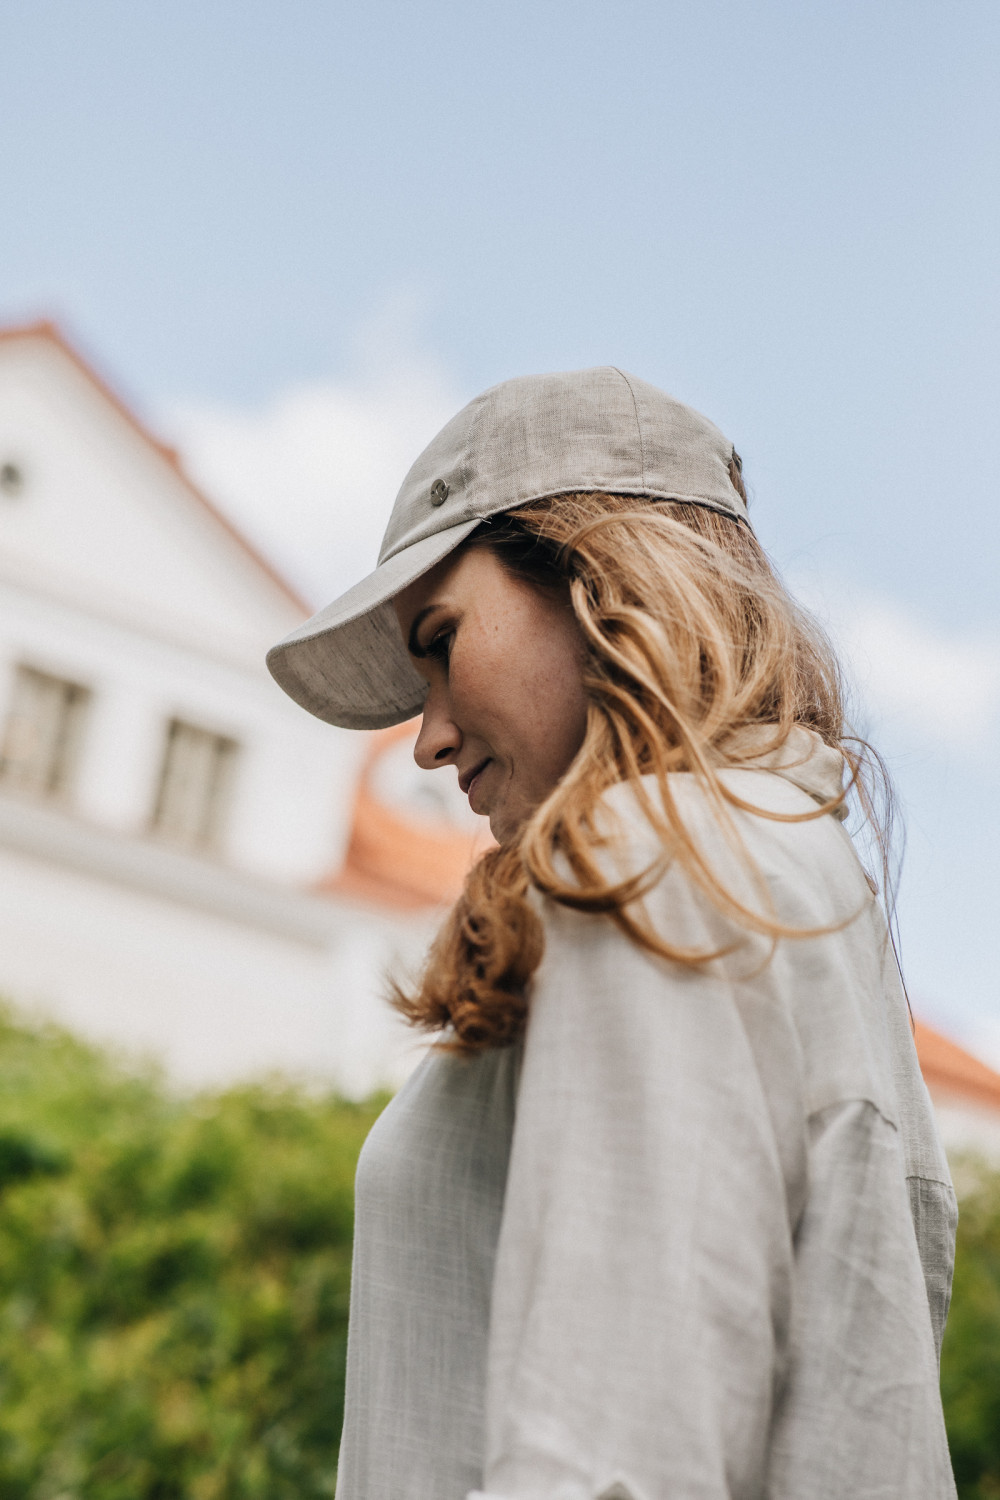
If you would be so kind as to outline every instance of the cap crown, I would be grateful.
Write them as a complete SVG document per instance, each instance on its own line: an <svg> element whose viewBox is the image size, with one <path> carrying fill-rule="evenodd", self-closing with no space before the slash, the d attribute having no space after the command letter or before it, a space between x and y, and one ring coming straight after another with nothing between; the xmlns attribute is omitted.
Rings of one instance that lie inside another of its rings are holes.
<svg viewBox="0 0 1000 1500"><path fill-rule="evenodd" d="M372 729L397 723L419 712L427 690L401 639L392 601L402 591L462 544L485 518L552 495L596 491L691 502L746 521L746 508L730 478L733 447L710 421L662 391L612 366L580 371L518 378L497 385L472 401L448 423L413 464L397 496L375 571L272 648L267 660L274 677L295 700L319 717L347 728Z"/></svg>
<svg viewBox="0 0 1000 1500"><path fill-rule="evenodd" d="M729 476L733 447L708 419L655 387L613 367L598 367L581 371L522 377L499 384L474 399L443 428L413 464L399 491L380 552L380 563L427 537L462 522L503 512L538 498L577 491L604 491L694 502L746 519L745 507Z"/></svg>

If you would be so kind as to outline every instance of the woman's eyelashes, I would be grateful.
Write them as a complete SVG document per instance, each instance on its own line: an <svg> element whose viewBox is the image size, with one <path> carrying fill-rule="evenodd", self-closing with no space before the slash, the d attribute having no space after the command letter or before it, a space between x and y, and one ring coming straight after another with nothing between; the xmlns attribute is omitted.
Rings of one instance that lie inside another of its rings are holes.
<svg viewBox="0 0 1000 1500"><path fill-rule="evenodd" d="M427 658L434 660L446 667L450 656L452 643L454 639L455 632L453 627L449 626L436 631L424 648L424 653Z"/></svg>

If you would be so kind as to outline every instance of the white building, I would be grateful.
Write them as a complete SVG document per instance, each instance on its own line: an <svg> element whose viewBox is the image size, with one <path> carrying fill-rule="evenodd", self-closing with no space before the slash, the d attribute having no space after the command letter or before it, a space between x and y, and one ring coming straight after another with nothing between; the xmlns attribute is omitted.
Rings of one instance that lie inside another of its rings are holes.
<svg viewBox="0 0 1000 1500"><path fill-rule="evenodd" d="M374 739L322 726L288 701L265 672L264 651L304 617L306 607L185 476L176 456L152 437L50 324L0 332L0 992L100 1039L159 1056L183 1082L213 1083L274 1068L326 1077L353 1094L398 1077L413 1046L382 1000L386 966L415 962L471 848L471 834L449 826L447 804L422 815L407 746L392 735ZM410 870L399 842L423 827L440 857Z"/></svg>

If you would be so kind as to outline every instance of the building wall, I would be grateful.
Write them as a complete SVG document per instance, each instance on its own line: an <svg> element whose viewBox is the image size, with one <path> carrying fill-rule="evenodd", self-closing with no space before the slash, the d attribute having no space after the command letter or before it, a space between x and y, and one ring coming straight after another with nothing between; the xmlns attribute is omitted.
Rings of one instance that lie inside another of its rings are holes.
<svg viewBox="0 0 1000 1500"><path fill-rule="evenodd" d="M89 688L75 772L64 795L39 799L0 781L0 991L108 1043L158 1054L182 1083L215 1084L275 1068L329 1080L354 1094L400 1078L411 1043L382 1001L387 966L415 963L427 940L428 920L313 893L344 860L365 738L320 724L290 702L265 672L264 651L302 618L303 608L213 515L172 464L53 338L0 338L0 463L15 463L24 478L19 493L0 492L0 733L20 664ZM200 851L173 846L150 828L168 721L175 717L232 739L239 747L217 847Z"/></svg>
<svg viewBox="0 0 1000 1500"><path fill-rule="evenodd" d="M932 1096L936 1118L943 1142L950 1158L955 1159L967 1155L978 1156L995 1165L1000 1166L1000 1109L993 1109L955 1094L946 1094L933 1089Z"/></svg>
<svg viewBox="0 0 1000 1500"><path fill-rule="evenodd" d="M361 745L359 737L321 725L297 709L275 688L263 664L265 649L301 619L301 611L244 555L159 456L134 434L54 347L0 347L0 459L15 458L26 476L22 494L0 500L0 711L3 715L14 663L23 660L94 689L73 799L81 816L139 835L147 828L166 722L174 714L232 736L241 746L223 852L233 863L278 880L307 885L320 879L343 854Z"/></svg>
<svg viewBox="0 0 1000 1500"><path fill-rule="evenodd" d="M254 666L224 661L56 597L37 584L0 582L0 721L6 716L17 663L26 663L91 688L76 772L68 801L80 817L143 838L148 830L169 718L176 716L232 737L240 745L219 856L240 867L282 882L307 885L318 881L342 855L348 832L353 787L363 746L359 738L317 723L288 701L267 676L261 660Z"/></svg>
<svg viewBox="0 0 1000 1500"><path fill-rule="evenodd" d="M116 881L111 859L101 873L55 858L51 842L39 854L12 847L7 826L0 850L0 984L22 1007L55 1019L104 1044L161 1060L174 1080L186 1086L218 1085L280 1069L296 1077L326 1080L355 1097L404 1077L414 1044L384 1001L384 967L414 964L427 941L426 923L385 919L363 909L237 881L208 888L180 857L159 879L147 868L141 881Z"/></svg>

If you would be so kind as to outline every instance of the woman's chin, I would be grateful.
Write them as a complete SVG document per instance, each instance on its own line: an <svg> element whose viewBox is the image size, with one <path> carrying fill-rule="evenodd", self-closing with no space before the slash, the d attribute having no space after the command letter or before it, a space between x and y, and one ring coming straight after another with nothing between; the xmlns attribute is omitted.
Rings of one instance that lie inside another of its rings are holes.
<svg viewBox="0 0 1000 1500"><path fill-rule="evenodd" d="M488 815L491 833L497 844L503 847L514 842L525 820L510 816L509 811L502 806L489 809Z"/></svg>
<svg viewBox="0 0 1000 1500"><path fill-rule="evenodd" d="M533 808L514 804L508 799L492 806L487 811L492 836L501 847L509 845L516 841L531 815Z"/></svg>
<svg viewBox="0 0 1000 1500"><path fill-rule="evenodd" d="M494 839L499 846L503 847L511 842L511 835L503 819L491 813L489 817L490 831Z"/></svg>

